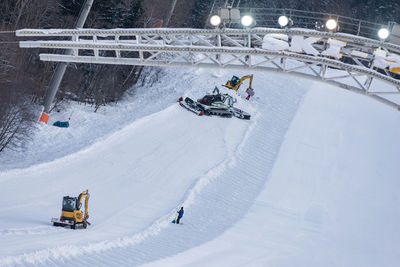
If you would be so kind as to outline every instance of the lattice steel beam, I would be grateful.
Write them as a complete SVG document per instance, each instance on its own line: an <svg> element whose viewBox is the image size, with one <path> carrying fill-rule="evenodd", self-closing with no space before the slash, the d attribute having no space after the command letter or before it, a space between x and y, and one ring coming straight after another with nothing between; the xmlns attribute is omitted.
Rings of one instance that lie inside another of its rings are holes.
<svg viewBox="0 0 400 267"><path fill-rule="evenodd" d="M400 47L395 45L348 34L321 32L307 30L255 29L250 30L230 29L205 30L201 29L122 29L106 30L88 29L62 30L21 30L16 33L20 36L46 36L57 37L72 36L72 41L53 40L49 41L26 41L20 42L20 47L33 48L40 48L71 49L76 52L71 56L48 54L41 54L41 60L67 62L155 66L174 66L220 68L246 68L260 70L281 72L321 81L369 96L392 107L399 108L400 102L393 101L388 95L400 95L400 80L386 69L379 71L373 67L375 63L375 51L386 51L391 57L400 55ZM286 50L279 51L264 49L264 35L271 34L283 34L289 39ZM289 41L295 36L302 36L299 40L304 40L305 46L302 53L290 51L293 44ZM340 41L341 56L327 56L333 53L328 52L331 39ZM373 78L382 81L389 85L389 90L383 90L373 83ZM99 57L99 51L113 51L115 56L107 57ZM335 70L340 71L333 76L327 74ZM305 54L308 50L317 55ZM365 78L365 81L356 78ZM89 56L88 51L94 55ZM306 39L315 37L316 39ZM307 40L312 41L307 44Z"/></svg>

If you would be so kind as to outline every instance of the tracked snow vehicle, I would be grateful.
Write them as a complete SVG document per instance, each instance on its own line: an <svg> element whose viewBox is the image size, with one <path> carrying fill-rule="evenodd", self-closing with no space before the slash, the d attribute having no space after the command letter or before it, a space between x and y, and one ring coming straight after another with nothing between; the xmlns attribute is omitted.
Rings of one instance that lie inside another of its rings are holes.
<svg viewBox="0 0 400 267"><path fill-rule="evenodd" d="M213 115L223 117L230 118L234 116L240 119L250 120L251 115L237 108L233 107L233 104L237 101L233 97L228 94L220 94L219 89L216 87L213 92L213 94L206 95L202 98L195 101L188 97L184 99L181 97L179 100L179 104L183 107L192 112L200 116L204 115L211 116Z"/></svg>

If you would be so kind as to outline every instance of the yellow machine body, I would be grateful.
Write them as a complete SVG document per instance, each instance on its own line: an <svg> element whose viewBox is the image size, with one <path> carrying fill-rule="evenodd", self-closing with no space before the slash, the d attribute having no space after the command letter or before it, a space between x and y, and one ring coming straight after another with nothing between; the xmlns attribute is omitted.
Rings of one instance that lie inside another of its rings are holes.
<svg viewBox="0 0 400 267"><path fill-rule="evenodd" d="M76 223L80 223L83 222L83 212L79 210L74 210L73 212L65 211L63 209L61 216L61 217L66 218L71 218L75 219Z"/></svg>
<svg viewBox="0 0 400 267"><path fill-rule="evenodd" d="M88 223L87 220L89 218L88 211L88 207L89 191L87 190L81 193L78 197L73 197L65 196L63 197L62 212L60 218L52 218L53 226L69 226L74 229L78 226L83 226L81 227L86 228ZM83 198L85 204L84 208L84 212L81 211L81 205L82 207Z"/></svg>
<svg viewBox="0 0 400 267"><path fill-rule="evenodd" d="M400 74L400 67L393 67L395 68L391 68L390 71L396 74Z"/></svg>

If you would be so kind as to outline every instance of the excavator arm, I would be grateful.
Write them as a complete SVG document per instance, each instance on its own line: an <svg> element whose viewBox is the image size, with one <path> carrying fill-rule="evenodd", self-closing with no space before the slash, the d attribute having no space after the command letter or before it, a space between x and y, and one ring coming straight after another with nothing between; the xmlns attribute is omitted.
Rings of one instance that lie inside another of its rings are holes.
<svg viewBox="0 0 400 267"><path fill-rule="evenodd" d="M236 90L237 91L239 87L244 81L244 80L249 79L250 79L249 84L249 88L252 88L253 74L245 76L244 76L241 78Z"/></svg>
<svg viewBox="0 0 400 267"><path fill-rule="evenodd" d="M231 81L227 81L227 84L226 82L225 87L227 87L236 91L238 91L238 90L240 86L246 79L250 79L249 84L249 88L252 88L253 74L249 75L247 75L242 77L237 84L233 85Z"/></svg>
<svg viewBox="0 0 400 267"><path fill-rule="evenodd" d="M88 216L88 206L89 194L88 190L87 190L83 192L79 195L77 203L77 209L81 209L80 208L82 204L82 199L85 198L85 207L84 216L84 220L88 220L86 219L90 216Z"/></svg>
<svg viewBox="0 0 400 267"><path fill-rule="evenodd" d="M246 79L250 79L249 84L249 88L252 88L253 74L250 75L242 77L243 81L242 82Z"/></svg>

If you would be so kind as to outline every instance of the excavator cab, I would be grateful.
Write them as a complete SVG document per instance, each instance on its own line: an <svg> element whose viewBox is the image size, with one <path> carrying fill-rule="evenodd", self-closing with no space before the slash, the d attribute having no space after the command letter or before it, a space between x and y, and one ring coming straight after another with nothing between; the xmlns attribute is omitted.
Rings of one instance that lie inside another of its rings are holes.
<svg viewBox="0 0 400 267"><path fill-rule="evenodd" d="M237 85L240 81L240 78L236 76L233 76L231 80L230 81L230 85L233 87Z"/></svg>
<svg viewBox="0 0 400 267"><path fill-rule="evenodd" d="M63 202L62 211L72 212L77 209L76 206L77 198L75 197L64 196L63 198ZM79 207L78 209L80 209Z"/></svg>
<svg viewBox="0 0 400 267"><path fill-rule="evenodd" d="M54 226L69 226L73 229L76 229L78 227L86 228L90 223L86 220L89 218L88 211L88 205L89 193L87 189L77 197L64 196L62 204L62 212L60 218L52 218L51 222L52 222ZM80 211L83 199L85 199L85 208L84 212Z"/></svg>

